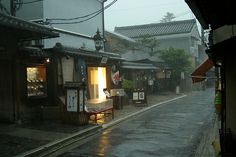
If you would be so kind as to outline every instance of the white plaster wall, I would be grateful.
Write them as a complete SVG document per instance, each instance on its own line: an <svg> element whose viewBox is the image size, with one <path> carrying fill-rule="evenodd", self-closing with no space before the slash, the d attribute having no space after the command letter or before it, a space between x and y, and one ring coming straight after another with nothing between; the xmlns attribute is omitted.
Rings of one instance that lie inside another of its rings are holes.
<svg viewBox="0 0 236 157"><path fill-rule="evenodd" d="M69 34L65 33L60 33L60 37L59 38L47 39L44 40L44 47L46 48L50 48L54 47L57 42L61 43L62 45L76 48L80 48L81 46L85 46L86 48L95 49L94 41L90 39L85 38L74 35Z"/></svg>
<svg viewBox="0 0 236 157"><path fill-rule="evenodd" d="M65 18L65 19L79 17L87 15L102 9L103 5L102 1L96 0L45 0L40 2L24 5L23 5L21 9L17 12L17 16L27 20L36 20L41 19L46 22L46 19ZM97 29L99 29L102 36L103 32L103 16L102 11L100 14L87 21L79 23L73 24L52 24L60 21L60 23L77 22L88 18L88 17L70 21L66 20L50 20L49 22L51 27L55 28L59 28L59 29L68 31L73 33L60 33L60 38L53 38L44 40L44 48L51 48L58 42L62 43L63 45L68 46L79 48L85 44L87 48L90 48L95 50L94 41L90 39L84 38L81 36L72 35L75 33L81 34L92 37L96 34ZM30 0L25 0L26 2Z"/></svg>
<svg viewBox="0 0 236 157"><path fill-rule="evenodd" d="M90 14L101 9L103 4L100 1L94 0L45 0L43 4L44 12L44 20L48 19L57 18L70 18L79 17ZM58 28L83 34L91 36L95 35L98 27L101 33L103 29L102 14L101 12L100 14L93 18L87 21L81 23L73 24L52 24L52 26ZM83 20L88 18L80 18L82 19L72 20L76 22ZM56 21L52 20L51 22L73 22L71 21Z"/></svg>

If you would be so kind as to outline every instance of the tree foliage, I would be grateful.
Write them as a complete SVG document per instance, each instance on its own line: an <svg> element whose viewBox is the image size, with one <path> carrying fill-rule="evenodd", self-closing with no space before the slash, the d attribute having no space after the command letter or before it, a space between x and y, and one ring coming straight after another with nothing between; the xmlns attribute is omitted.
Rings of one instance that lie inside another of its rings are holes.
<svg viewBox="0 0 236 157"><path fill-rule="evenodd" d="M148 34L140 36L138 42L140 42L144 47L148 48L149 53L148 51L148 53L152 56L156 53L157 53L157 50L159 46L159 41L154 37Z"/></svg>
<svg viewBox="0 0 236 157"><path fill-rule="evenodd" d="M176 81L175 85L179 84L180 80L180 76L181 72L190 72L192 69L191 62L191 58L190 54L186 53L183 49L179 49L169 48L170 49L162 50L160 54L160 58L164 60L165 64L167 64L168 67L172 69L172 79Z"/></svg>
<svg viewBox="0 0 236 157"><path fill-rule="evenodd" d="M175 18L175 15L173 13L167 12L165 16L160 20L161 23L170 22Z"/></svg>

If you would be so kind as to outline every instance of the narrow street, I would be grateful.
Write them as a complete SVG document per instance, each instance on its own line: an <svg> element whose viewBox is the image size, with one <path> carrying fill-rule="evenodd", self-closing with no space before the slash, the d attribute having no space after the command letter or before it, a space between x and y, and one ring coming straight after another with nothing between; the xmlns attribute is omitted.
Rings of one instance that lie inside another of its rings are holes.
<svg viewBox="0 0 236 157"><path fill-rule="evenodd" d="M214 89L208 89L205 91L201 91L193 92L186 97L160 106L153 109L116 126L103 131L100 135L96 137L91 141L74 149L63 154L62 156L67 157L74 156L81 157L87 156L91 157L96 156L131 157L168 157L188 157L193 155L200 140L202 134L209 124L211 124L214 113L213 104L213 99Z"/></svg>

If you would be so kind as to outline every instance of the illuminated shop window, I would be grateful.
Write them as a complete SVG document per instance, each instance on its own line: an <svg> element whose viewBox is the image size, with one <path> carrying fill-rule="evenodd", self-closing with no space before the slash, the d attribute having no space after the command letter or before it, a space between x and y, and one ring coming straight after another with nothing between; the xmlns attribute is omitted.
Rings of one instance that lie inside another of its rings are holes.
<svg viewBox="0 0 236 157"><path fill-rule="evenodd" d="M38 66L34 67L27 67L27 94L29 97L32 96L45 96L47 95L46 84L46 67L44 66Z"/></svg>
<svg viewBox="0 0 236 157"><path fill-rule="evenodd" d="M88 81L89 86L90 98L93 99L106 99L106 95L104 94L103 89L107 87L106 82L106 68L104 67L88 67L88 71L89 83Z"/></svg>

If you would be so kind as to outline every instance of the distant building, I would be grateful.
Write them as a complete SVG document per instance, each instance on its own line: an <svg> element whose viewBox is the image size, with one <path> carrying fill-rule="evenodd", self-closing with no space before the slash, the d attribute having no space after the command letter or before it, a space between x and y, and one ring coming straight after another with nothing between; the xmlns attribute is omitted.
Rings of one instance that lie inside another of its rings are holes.
<svg viewBox="0 0 236 157"><path fill-rule="evenodd" d="M160 46L159 49L165 49L171 47L178 49L182 49L191 54L193 60L192 62L194 67L196 66L199 56L199 50L198 48L201 43L201 40L199 32L197 27L197 23L195 19L190 19L192 20L175 21L164 23L156 23L140 25L129 26L119 27L115 27L115 32L119 33L135 40L139 40L142 36L146 35L150 35L151 37L155 37L160 42Z"/></svg>
<svg viewBox="0 0 236 157"><path fill-rule="evenodd" d="M123 54L130 50L134 50L135 48L138 44L135 40L121 34L105 30L105 40L106 38L105 47L105 51L119 53L119 54Z"/></svg>
<svg viewBox="0 0 236 157"><path fill-rule="evenodd" d="M105 31L106 44L105 49L107 51L113 52L121 54L121 56L123 60L121 63L121 69L122 73L121 74L125 81L126 80L132 80L134 83L134 88L140 88L147 89L148 87L148 78L155 80L155 85L159 82L167 82L168 80L164 75L166 68L163 61L159 58L158 54L152 56L148 53L146 48L137 41L135 40L115 32ZM162 74L163 77L158 80L157 81L157 76L159 76ZM154 87L152 91L157 90L157 87Z"/></svg>

